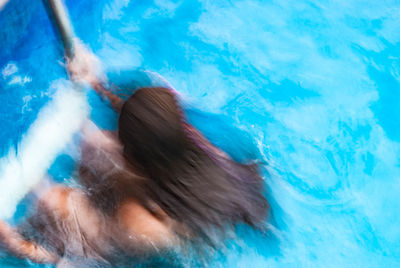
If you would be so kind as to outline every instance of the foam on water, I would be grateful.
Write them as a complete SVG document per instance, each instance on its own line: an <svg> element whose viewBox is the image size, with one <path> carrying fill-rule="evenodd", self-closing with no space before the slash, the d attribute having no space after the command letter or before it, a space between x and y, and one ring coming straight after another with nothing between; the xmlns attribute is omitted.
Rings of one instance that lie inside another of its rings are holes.
<svg viewBox="0 0 400 268"><path fill-rule="evenodd" d="M84 119L86 118L88 110L86 99L84 94L77 86L65 81L57 81L52 85L56 88L57 92L53 98L39 113L35 121L25 134L18 146L18 153L12 150L4 157L0 161L0 219L8 218L13 216L16 208L21 199L37 184L46 176L48 170L55 159L58 155L72 139L73 135L79 131Z"/></svg>

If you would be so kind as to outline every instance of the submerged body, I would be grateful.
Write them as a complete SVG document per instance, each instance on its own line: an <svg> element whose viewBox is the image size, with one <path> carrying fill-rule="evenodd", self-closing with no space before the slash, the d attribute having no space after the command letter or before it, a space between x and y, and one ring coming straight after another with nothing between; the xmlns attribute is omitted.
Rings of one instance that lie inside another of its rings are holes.
<svg viewBox="0 0 400 268"><path fill-rule="evenodd" d="M110 91L109 87L95 79L88 66L71 62L69 68L74 79L88 81L97 92L108 99L112 107L119 113L118 133L106 133L88 125L83 129L82 150L79 173L79 188L55 186L40 198L37 212L29 221L39 239L29 239L3 224L0 229L0 237L7 248L16 255L38 262L78 265L84 260L87 267L91 262L115 265L125 259L146 257L176 250L183 244L189 243L200 249L203 245L214 246L225 238L227 233L239 223L244 223L256 228L263 229L268 210L268 204L263 195L263 183L256 164L248 165L235 162L215 147L193 127L186 120L175 91L170 88L160 87L139 88L126 100ZM127 85L116 86L117 90L132 92L134 82ZM76 57L84 60L87 56Z"/></svg>
<svg viewBox="0 0 400 268"><path fill-rule="evenodd" d="M39 201L37 216L33 217L31 221L34 228L39 231L44 239L59 246L54 249L63 257L78 257L91 258L95 261L111 262L122 255L137 257L154 254L178 245L178 240L174 233L175 223L160 209L153 205L155 213L151 213L141 205L139 201L133 196L125 197L113 208L112 212L105 211L95 202L109 203L110 200L93 200L92 195L93 181L89 182L93 174L104 180L111 180L121 172L127 172L127 168L119 151L121 149L117 140L110 135L97 132L86 138L82 147L82 162L86 170L91 171L80 172L81 183L84 187L80 189L61 186L52 187ZM40 230L41 223L45 224L49 217L54 224L48 225Z"/></svg>

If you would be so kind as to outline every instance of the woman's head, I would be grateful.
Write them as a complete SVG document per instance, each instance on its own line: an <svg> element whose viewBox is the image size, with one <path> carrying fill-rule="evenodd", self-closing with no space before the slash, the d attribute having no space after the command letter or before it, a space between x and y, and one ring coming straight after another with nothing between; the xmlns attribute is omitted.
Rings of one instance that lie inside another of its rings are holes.
<svg viewBox="0 0 400 268"><path fill-rule="evenodd" d="M142 88L137 91L123 104L119 120L119 138L124 147L124 152L126 156L144 167L156 165L165 165L175 159L180 157L183 153L185 145L185 136L182 124L183 119L181 111L174 94L169 89L163 88Z"/></svg>
<svg viewBox="0 0 400 268"><path fill-rule="evenodd" d="M196 130L185 121L181 110L173 92L164 88L144 88L139 90L125 102L122 108L119 120L119 137L124 149L125 156L132 165L140 167L142 172L147 178L144 189L148 198L159 205L169 216L178 221L185 224L197 238L204 239L212 243L215 232L223 234L226 227L241 222L254 226L260 226L265 218L267 212L268 204L263 195L263 183L256 166L237 163L219 151Z"/></svg>

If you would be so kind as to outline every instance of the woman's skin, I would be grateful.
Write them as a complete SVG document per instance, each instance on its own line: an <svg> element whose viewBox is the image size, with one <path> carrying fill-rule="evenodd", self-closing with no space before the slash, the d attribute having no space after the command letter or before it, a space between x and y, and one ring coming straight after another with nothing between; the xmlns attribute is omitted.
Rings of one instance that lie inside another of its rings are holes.
<svg viewBox="0 0 400 268"><path fill-rule="evenodd" d="M41 196L36 213L40 218L52 218L60 226L64 228L54 227L50 224L46 226L46 233L57 234L61 237L74 236L77 243L85 244L79 240L82 234L86 244L93 245L96 250L95 254L107 254L107 249L114 246L126 249L133 256L170 247L178 242L173 231L174 223L161 209L157 208L157 217L145 209L139 202L132 198L123 201L118 207L111 217L107 217L98 209L92 205L84 191L62 185L58 185L51 188ZM0 240L8 251L17 257L29 259L37 263L51 263L56 264L62 257L31 241L27 241L13 228L0 220ZM98 131L85 135L83 148L87 149L96 145L94 153L98 150L112 151L121 149L118 141L110 135ZM68 251L75 256L92 257L78 246L78 251L72 247ZM81 153L87 157L97 157L92 155L88 156L86 151ZM79 228L77 230L75 218L77 219ZM109 245L110 241L118 245ZM67 233L60 234L63 230ZM99 164L103 161L99 159Z"/></svg>
<svg viewBox="0 0 400 268"><path fill-rule="evenodd" d="M3 221L0 221L0 240L5 248L12 254L20 258L25 258L29 259L34 262L39 263L57 263L60 257L56 254L47 250L43 247L34 242L30 241L26 241L16 230Z"/></svg>
<svg viewBox="0 0 400 268"><path fill-rule="evenodd" d="M50 224L46 224L46 233L50 233L60 237L66 237L65 252L76 257L91 258L91 250L97 251L93 255L107 255L107 250L114 246L126 249L127 253L134 256L171 247L178 242L175 235L176 225L161 209L155 206L153 211L149 213L136 199L128 198L119 204L111 216L106 216L97 208L92 205L84 190L56 184L40 197L36 214L40 217L45 219L50 218L57 223L58 228ZM37 263L48 263L57 264L63 257L60 253L52 252L35 242L26 240L13 228L4 221L0 221L0 244L12 254L21 258L26 258ZM87 123L82 132L82 161L102 156L99 151L105 152L111 162L119 164L119 168L129 168L123 166L122 147L115 135L98 130L93 123ZM122 99L106 90L93 72L93 64L98 63L95 57L86 51L82 46L78 46L75 52L75 59L68 62L67 67L73 80L90 83L97 93L108 98L112 107L118 112L121 106ZM102 159L96 159L97 172L109 172L103 168ZM90 188L90 182L85 182ZM67 244L74 244L72 247Z"/></svg>

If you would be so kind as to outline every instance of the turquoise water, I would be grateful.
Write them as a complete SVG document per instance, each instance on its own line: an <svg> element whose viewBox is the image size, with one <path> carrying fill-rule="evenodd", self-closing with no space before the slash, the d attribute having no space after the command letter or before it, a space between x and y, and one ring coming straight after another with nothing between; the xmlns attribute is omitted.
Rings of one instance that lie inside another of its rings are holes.
<svg viewBox="0 0 400 268"><path fill-rule="evenodd" d="M354 267L398 267L400 263L400 170L399 166L400 140L398 105L400 101L400 49L400 3L396 1L266 1L199 1L188 1L66 0L77 35L101 58L107 71L119 68L143 68L160 73L183 95L191 122L203 131L208 138L238 160L259 158L268 163L263 172L273 213L267 223L271 231L264 235L253 232L245 227L239 227L237 242L228 242L228 250L213 260L212 267ZM11 0L0 12L0 104L0 155L7 160L10 148L24 149L18 145L42 108L51 100L55 91L54 80L67 79L62 61L62 50L48 20L41 1ZM73 167L71 158L63 153L49 171L57 181L64 181ZM98 119L106 128L113 125L106 119L110 111L99 103L95 96L89 95ZM31 266L2 253L0 266L5 267ZM13 219L17 222L24 209L24 201Z"/></svg>

